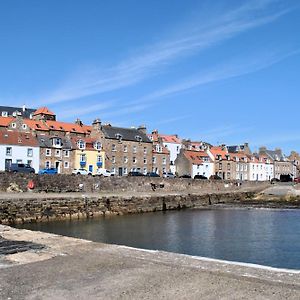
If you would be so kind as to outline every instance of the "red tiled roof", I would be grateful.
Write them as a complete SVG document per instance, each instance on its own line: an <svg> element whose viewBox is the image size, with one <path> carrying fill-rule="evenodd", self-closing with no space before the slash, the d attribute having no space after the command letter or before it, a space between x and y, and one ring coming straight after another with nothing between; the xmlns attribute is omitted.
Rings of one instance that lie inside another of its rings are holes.
<svg viewBox="0 0 300 300"><path fill-rule="evenodd" d="M47 127L43 121L33 120L28 119L24 119L24 123L30 128L34 130L45 131L49 131L48 127Z"/></svg>
<svg viewBox="0 0 300 300"><path fill-rule="evenodd" d="M201 155L199 153L201 152L197 151L186 150L183 152L185 157L193 164L202 164L203 162ZM206 155L204 156L209 156L205 153Z"/></svg>
<svg viewBox="0 0 300 300"><path fill-rule="evenodd" d="M14 119L15 118L9 117L0 117L0 126L3 127L7 127Z"/></svg>
<svg viewBox="0 0 300 300"><path fill-rule="evenodd" d="M217 155L221 155L222 159L226 159L226 155L229 155L229 153L220 146L214 146L210 148L210 152L214 155L215 158Z"/></svg>
<svg viewBox="0 0 300 300"><path fill-rule="evenodd" d="M55 116L55 114L46 107L43 107L39 108L35 111L33 115L35 116L36 115L43 114Z"/></svg>
<svg viewBox="0 0 300 300"><path fill-rule="evenodd" d="M15 131L10 131L6 130L0 132L0 144L3 145L9 145L26 146L39 147L37 139L31 134L28 134Z"/></svg>
<svg viewBox="0 0 300 300"><path fill-rule="evenodd" d="M181 140L175 135L160 135L162 134L158 135L162 138L163 142L168 143L174 143L181 144Z"/></svg>
<svg viewBox="0 0 300 300"><path fill-rule="evenodd" d="M87 132L86 126L81 126L77 124L73 123L67 123L63 122L53 121L48 120L47 122L46 120L46 124L50 130L62 131L69 132L77 133L81 133L83 134Z"/></svg>

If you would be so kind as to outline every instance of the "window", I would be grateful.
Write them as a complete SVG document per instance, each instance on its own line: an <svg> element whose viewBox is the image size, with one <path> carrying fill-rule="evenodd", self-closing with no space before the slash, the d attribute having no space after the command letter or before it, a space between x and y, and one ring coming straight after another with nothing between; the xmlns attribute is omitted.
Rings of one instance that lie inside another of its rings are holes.
<svg viewBox="0 0 300 300"><path fill-rule="evenodd" d="M147 173L147 168L143 168L143 174L146 175Z"/></svg>
<svg viewBox="0 0 300 300"><path fill-rule="evenodd" d="M133 163L136 164L137 162L137 161L136 157L133 157Z"/></svg>
<svg viewBox="0 0 300 300"><path fill-rule="evenodd" d="M54 138L53 141L53 146L58 147L60 147L62 143L61 144L61 139L59 138Z"/></svg>
<svg viewBox="0 0 300 300"><path fill-rule="evenodd" d="M94 148L99 151L102 149L102 144L99 142L97 142L94 144Z"/></svg>
<svg viewBox="0 0 300 300"><path fill-rule="evenodd" d="M67 168L65 169L69 168L69 162L68 161L64 161L64 168Z"/></svg>
<svg viewBox="0 0 300 300"><path fill-rule="evenodd" d="M123 159L124 163L127 163L128 162L128 158L125 156Z"/></svg>
<svg viewBox="0 0 300 300"><path fill-rule="evenodd" d="M55 149L55 155L56 157L60 157L61 155L61 150L59 149Z"/></svg>
<svg viewBox="0 0 300 300"><path fill-rule="evenodd" d="M166 159L167 158L163 157L162 162L163 165L166 165Z"/></svg>
<svg viewBox="0 0 300 300"><path fill-rule="evenodd" d="M222 163L219 163L219 170L222 170Z"/></svg>
<svg viewBox="0 0 300 300"><path fill-rule="evenodd" d="M144 154L147 154L147 147L144 147Z"/></svg>
<svg viewBox="0 0 300 300"><path fill-rule="evenodd" d="M114 174L116 173L116 168L114 166L111 170L111 173Z"/></svg>
<svg viewBox="0 0 300 300"><path fill-rule="evenodd" d="M102 157L103 156L99 155L97 157L97 162L103 163L102 162Z"/></svg>
<svg viewBox="0 0 300 300"><path fill-rule="evenodd" d="M11 156L12 154L12 147L7 147L6 150L6 154L7 156Z"/></svg>
<svg viewBox="0 0 300 300"><path fill-rule="evenodd" d="M28 148L27 151L27 155L28 157L32 157L33 155L33 149L32 148Z"/></svg>
<svg viewBox="0 0 300 300"><path fill-rule="evenodd" d="M80 154L80 162L86 162L86 154Z"/></svg>
<svg viewBox="0 0 300 300"><path fill-rule="evenodd" d="M112 144L112 151L116 151L116 145L114 144Z"/></svg>
<svg viewBox="0 0 300 300"><path fill-rule="evenodd" d="M51 156L51 149L46 149L46 156Z"/></svg>
<svg viewBox="0 0 300 300"><path fill-rule="evenodd" d="M165 172L166 174L166 168L164 166L162 170L164 174Z"/></svg>
<svg viewBox="0 0 300 300"><path fill-rule="evenodd" d="M17 159L16 162L18 164L22 164L22 159Z"/></svg>
<svg viewBox="0 0 300 300"><path fill-rule="evenodd" d="M4 111L2 111L2 117L7 117L8 116L8 112Z"/></svg>
<svg viewBox="0 0 300 300"><path fill-rule="evenodd" d="M231 168L231 167L230 163L227 163L227 170L230 170Z"/></svg>
<svg viewBox="0 0 300 300"><path fill-rule="evenodd" d="M126 175L128 174L128 170L125 166L123 169L123 174Z"/></svg>
<svg viewBox="0 0 300 300"><path fill-rule="evenodd" d="M45 168L47 168L47 169L51 167L51 162L50 161L46 161L45 164Z"/></svg>
<svg viewBox="0 0 300 300"><path fill-rule="evenodd" d="M128 149L127 145L124 145L124 152L127 152L128 150Z"/></svg>
<svg viewBox="0 0 300 300"><path fill-rule="evenodd" d="M69 150L65 150L63 151L64 157L69 157L70 155L70 151Z"/></svg>
<svg viewBox="0 0 300 300"><path fill-rule="evenodd" d="M85 142L81 140L79 140L77 144L78 144L78 148L81 149L85 149Z"/></svg>
<svg viewBox="0 0 300 300"><path fill-rule="evenodd" d="M16 128L16 123L12 123L11 126L12 128Z"/></svg>
<svg viewBox="0 0 300 300"><path fill-rule="evenodd" d="M133 153L136 153L137 151L137 146L133 146Z"/></svg>
<svg viewBox="0 0 300 300"><path fill-rule="evenodd" d="M23 124L22 127L25 131L27 129L27 125L25 124Z"/></svg>
<svg viewBox="0 0 300 300"><path fill-rule="evenodd" d="M145 156L143 160L144 164L147 164L147 158Z"/></svg>
<svg viewBox="0 0 300 300"><path fill-rule="evenodd" d="M156 158L157 157L153 156L152 161L155 165L156 162Z"/></svg>
<svg viewBox="0 0 300 300"><path fill-rule="evenodd" d="M115 157L116 156L112 156L112 163L115 163L116 162Z"/></svg>
<svg viewBox="0 0 300 300"><path fill-rule="evenodd" d="M177 153L179 153L179 146L176 147Z"/></svg>
<svg viewBox="0 0 300 300"><path fill-rule="evenodd" d="M28 164L31 168L32 166L32 160L27 160L27 166Z"/></svg>

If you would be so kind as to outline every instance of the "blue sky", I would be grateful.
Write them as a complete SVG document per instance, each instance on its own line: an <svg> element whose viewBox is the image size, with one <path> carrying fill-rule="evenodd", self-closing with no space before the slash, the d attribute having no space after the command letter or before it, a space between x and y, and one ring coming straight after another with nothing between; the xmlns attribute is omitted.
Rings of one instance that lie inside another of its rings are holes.
<svg viewBox="0 0 300 300"><path fill-rule="evenodd" d="M157 129L162 133L169 134L177 133L182 137L214 143L238 143L249 142L253 151L263 144L269 147L281 146L287 153L293 149L300 151L299 117L300 107L300 8L298 1L280 0L227 1L159 0L146 1L132 0L117 1L77 0L31 0L23 1L0 1L0 105L26 105L30 107L47 106L58 114L58 120L73 121L78 117L89 124L98 116L104 121L121 126L135 126L146 124L148 130Z"/></svg>

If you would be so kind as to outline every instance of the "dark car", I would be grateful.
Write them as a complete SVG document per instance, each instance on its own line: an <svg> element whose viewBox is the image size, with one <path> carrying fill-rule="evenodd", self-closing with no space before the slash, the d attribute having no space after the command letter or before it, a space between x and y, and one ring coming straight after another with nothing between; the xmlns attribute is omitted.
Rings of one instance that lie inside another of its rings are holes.
<svg viewBox="0 0 300 300"><path fill-rule="evenodd" d="M148 172L146 175L146 176L151 177L160 177L160 175L154 172Z"/></svg>
<svg viewBox="0 0 300 300"><path fill-rule="evenodd" d="M208 178L206 176L202 175L195 175L194 178L195 179L207 180Z"/></svg>
<svg viewBox="0 0 300 300"><path fill-rule="evenodd" d="M9 172L18 173L35 173L35 169L30 166L31 165L20 163L13 163L8 167L7 171Z"/></svg>
<svg viewBox="0 0 300 300"><path fill-rule="evenodd" d="M191 176L187 174L186 174L179 176L179 178L191 178Z"/></svg>
<svg viewBox="0 0 300 300"><path fill-rule="evenodd" d="M39 174L57 174L58 172L59 171L55 168L46 168L41 170L40 169Z"/></svg>
<svg viewBox="0 0 300 300"><path fill-rule="evenodd" d="M132 171L128 173L128 176L143 176L145 175L140 172L136 171Z"/></svg>
<svg viewBox="0 0 300 300"><path fill-rule="evenodd" d="M222 180L222 178L220 176L216 175L211 175L209 179L212 180Z"/></svg>
<svg viewBox="0 0 300 300"><path fill-rule="evenodd" d="M271 184L273 184L277 182L279 182L281 181L277 178L272 178L271 180Z"/></svg>
<svg viewBox="0 0 300 300"><path fill-rule="evenodd" d="M291 175L282 175L284 174L280 175L280 182L292 182L293 180Z"/></svg>

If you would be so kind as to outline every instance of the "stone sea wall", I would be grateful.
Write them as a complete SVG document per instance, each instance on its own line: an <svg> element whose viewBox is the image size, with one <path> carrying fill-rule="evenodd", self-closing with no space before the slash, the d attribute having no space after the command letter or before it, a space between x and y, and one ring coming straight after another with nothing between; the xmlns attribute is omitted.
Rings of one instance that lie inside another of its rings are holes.
<svg viewBox="0 0 300 300"><path fill-rule="evenodd" d="M77 175L61 175L63 174L51 175L23 174L14 174L1 172L0 175L0 191L5 192L12 185L16 185L20 190L24 192L28 190L27 186L30 180L34 182L34 187L33 192L59 193L78 192L97 192L101 191L116 192L148 192L154 190L164 192L182 192L186 191L195 192L209 192L228 190L233 191L237 191L242 188L251 187L266 187L270 185L268 182L242 182L242 184L233 181L229 182L218 180L214 181L204 180L182 179L178 178L173 179L141 177L106 177L108 178Z"/></svg>
<svg viewBox="0 0 300 300"><path fill-rule="evenodd" d="M190 208L208 207L213 204L230 202L230 203L243 201L245 199L250 199L254 196L254 192L241 192L239 193L231 193L205 194L201 195L195 194L161 195L126 196L125 195L115 196L86 196L81 195L64 198L64 197L59 198L43 197L35 197L33 193L31 198L15 198L0 200L0 224L10 224L34 222L39 222L55 220L72 219L89 218L99 216L119 215L133 213L151 212Z"/></svg>

